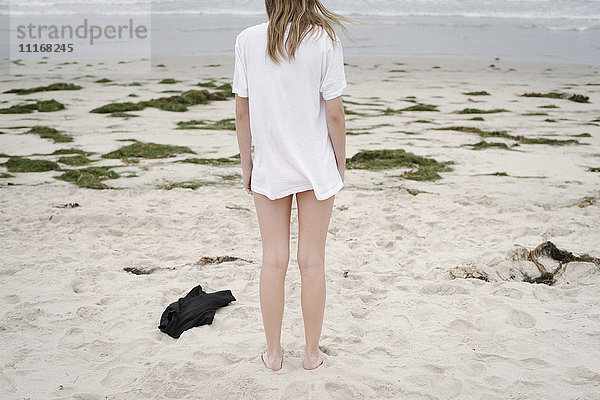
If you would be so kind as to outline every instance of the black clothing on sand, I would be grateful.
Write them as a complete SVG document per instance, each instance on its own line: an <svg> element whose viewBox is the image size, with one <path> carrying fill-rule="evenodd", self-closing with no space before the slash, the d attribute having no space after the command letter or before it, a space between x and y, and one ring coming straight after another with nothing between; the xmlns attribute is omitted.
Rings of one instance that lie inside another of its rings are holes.
<svg viewBox="0 0 600 400"><path fill-rule="evenodd" d="M158 328L163 332L174 338L179 338L182 333L190 328L212 323L217 309L221 307L226 306L232 301L236 301L230 290L224 290L211 293L207 293L203 291L200 284L191 290L186 296L170 304L163 313Z"/></svg>

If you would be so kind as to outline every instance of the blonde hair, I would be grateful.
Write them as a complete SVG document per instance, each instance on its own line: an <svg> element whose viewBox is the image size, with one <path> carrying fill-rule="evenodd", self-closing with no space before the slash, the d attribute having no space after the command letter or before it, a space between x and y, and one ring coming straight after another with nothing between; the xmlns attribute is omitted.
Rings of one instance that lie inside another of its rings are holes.
<svg viewBox="0 0 600 400"><path fill-rule="evenodd" d="M291 62L295 57L295 53L302 40L317 27L322 27L335 44L337 37L332 25L336 24L340 26L346 36L354 43L346 27L340 22L360 23L360 21L347 18L327 10L319 0L265 0L266 11L269 19L267 49L268 55L276 64L280 63L280 55ZM291 23L287 39L284 45L284 36L288 23Z"/></svg>

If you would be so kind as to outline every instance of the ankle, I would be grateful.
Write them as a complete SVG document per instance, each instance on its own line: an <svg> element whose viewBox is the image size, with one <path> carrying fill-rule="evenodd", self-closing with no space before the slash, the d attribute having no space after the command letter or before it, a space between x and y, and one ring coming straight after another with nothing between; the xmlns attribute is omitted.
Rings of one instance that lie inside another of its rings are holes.
<svg viewBox="0 0 600 400"><path fill-rule="evenodd" d="M316 359L319 355L321 351L320 350L318 346L316 347L307 347L305 348L305 352L306 358L311 359Z"/></svg>
<svg viewBox="0 0 600 400"><path fill-rule="evenodd" d="M280 345L278 346L272 347L268 347L267 350L269 355L274 356L272 355L278 356L282 354L283 353L282 348Z"/></svg>

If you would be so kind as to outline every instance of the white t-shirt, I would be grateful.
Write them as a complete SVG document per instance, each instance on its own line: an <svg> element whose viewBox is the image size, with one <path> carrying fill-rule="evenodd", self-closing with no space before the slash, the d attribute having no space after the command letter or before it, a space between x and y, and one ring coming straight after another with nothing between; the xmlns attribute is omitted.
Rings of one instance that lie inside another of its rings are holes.
<svg viewBox="0 0 600 400"><path fill-rule="evenodd" d="M325 101L340 96L347 85L345 75L341 42L337 39L335 48L331 39L324 30L318 27L305 37L297 49L293 62L280 58L280 64L275 64L267 54L267 29L269 21L245 29L237 36L235 46L235 64L232 88L234 93L249 99L250 128L254 147L251 190L264 195L273 200L298 192L313 189L317 200L325 200L338 192L344 185L338 170L326 120Z"/></svg>

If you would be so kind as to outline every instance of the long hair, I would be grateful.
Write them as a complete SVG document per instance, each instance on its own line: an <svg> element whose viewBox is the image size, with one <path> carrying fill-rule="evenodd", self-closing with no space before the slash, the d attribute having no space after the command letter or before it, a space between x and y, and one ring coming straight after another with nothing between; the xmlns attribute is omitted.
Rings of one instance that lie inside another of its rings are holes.
<svg viewBox="0 0 600 400"><path fill-rule="evenodd" d="M347 37L354 43L346 27L340 22L360 23L360 21L350 19L326 9L319 0L265 0L266 11L269 19L267 50L269 57L278 65L280 61L280 54L284 59L291 60L295 59L295 53L302 40L317 27L321 27L329 36L335 44L337 36L332 25L339 25ZM290 26L287 39L284 44L284 35L289 22Z"/></svg>

